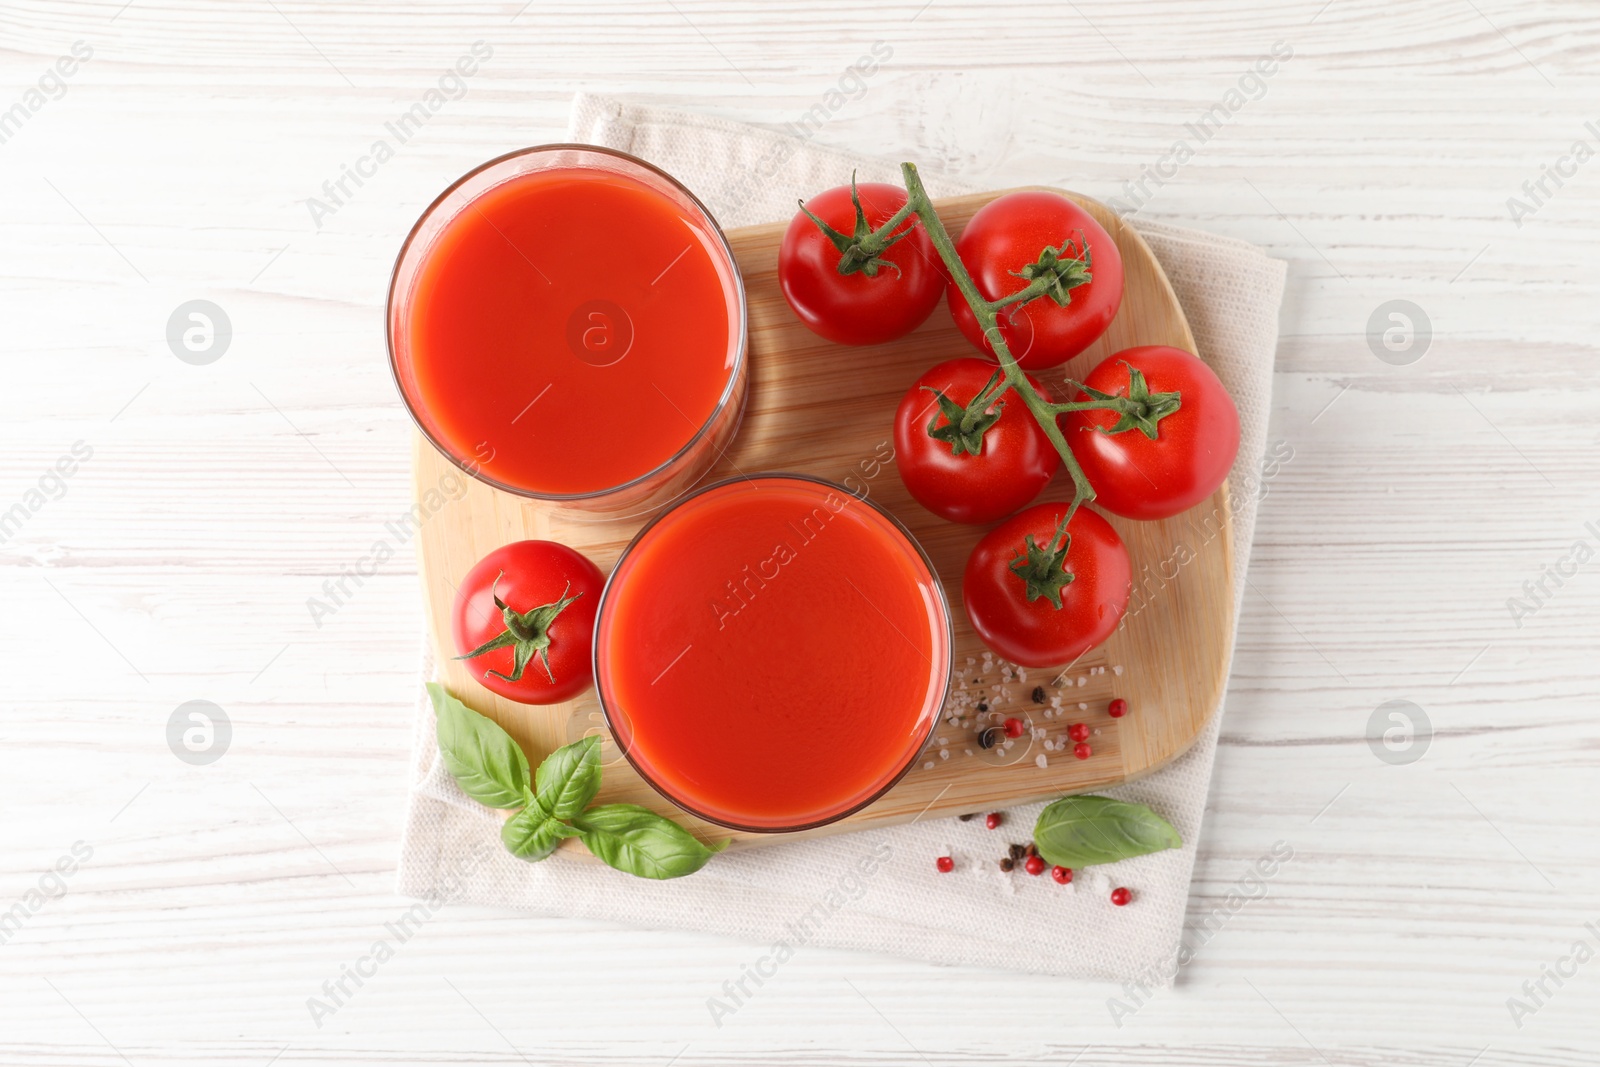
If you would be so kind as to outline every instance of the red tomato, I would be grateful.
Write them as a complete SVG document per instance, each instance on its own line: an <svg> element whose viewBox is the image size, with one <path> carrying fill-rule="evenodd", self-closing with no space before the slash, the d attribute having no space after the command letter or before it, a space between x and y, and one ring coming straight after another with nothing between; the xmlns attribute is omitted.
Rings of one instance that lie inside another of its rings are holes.
<svg viewBox="0 0 1600 1067"><path fill-rule="evenodd" d="M1063 501L1032 506L991 531L974 547L963 576L963 601L974 630L989 648L1011 662L1029 667L1052 667L1069 663L1104 641L1115 630L1127 608L1131 589L1131 569L1127 551L1114 529L1100 515L1081 507L1066 526L1067 544L1064 552L1061 522L1070 507Z"/></svg>
<svg viewBox="0 0 1600 1067"><path fill-rule="evenodd" d="M1056 366L1079 354L1102 335L1117 313L1123 295L1123 272L1120 253L1114 240L1087 211L1066 197L1045 190L1009 193L987 204L971 218L957 243L957 251L983 297L994 301L1031 284L1021 274L1040 259L1045 248L1063 249L1061 259L1083 256L1086 243L1089 280L1066 289L1064 306L1048 295L1000 311L999 330L1009 350L1023 368L1038 369ZM993 358L993 349L983 336L976 317L952 280L948 288L948 301L955 321L968 340Z"/></svg>
<svg viewBox="0 0 1600 1067"><path fill-rule="evenodd" d="M527 704L551 704L568 700L587 689L592 681L591 651L595 616L605 577L590 560L568 547L552 541L528 540L509 544L490 552L469 571L459 586L453 609L453 636L460 659L470 659L481 683L496 694Z"/></svg>
<svg viewBox="0 0 1600 1067"><path fill-rule="evenodd" d="M977 358L960 358L934 367L917 380L898 405L894 432L896 464L904 484L917 501L940 517L960 523L986 524L1008 516L1037 497L1060 465L1059 455L1023 401L1013 392L1006 392L987 409L974 428L987 427L980 436L957 432L963 410L989 386L996 383L997 365ZM1048 403L1052 398L1042 385L1030 378L1034 387ZM930 428L942 436L931 437Z"/></svg>
<svg viewBox="0 0 1600 1067"><path fill-rule="evenodd" d="M945 270L925 231L913 215L894 234L900 238L879 255L877 263L849 274L840 273L841 251L805 211L809 211L849 240L888 221L908 201L906 191L894 185L862 182L857 188L867 231L860 230L850 186L835 187L814 197L793 217L780 246L778 272L780 287L794 312L811 330L834 342L856 345L883 343L906 334L923 322L937 305L946 280Z"/></svg>
<svg viewBox="0 0 1600 1067"><path fill-rule="evenodd" d="M1173 516L1210 497L1228 475L1240 444L1240 422L1234 403L1215 373L1201 359L1180 349L1164 346L1139 346L1116 353L1098 364L1082 383L1091 389L1119 396L1148 397L1155 405L1163 402L1158 394L1177 392L1177 410L1153 422L1153 439L1130 418L1129 428L1116 433L1105 432L1119 424L1119 414L1103 409L1062 414L1060 423L1070 447L1096 493L1095 504L1116 515L1145 521Z"/></svg>

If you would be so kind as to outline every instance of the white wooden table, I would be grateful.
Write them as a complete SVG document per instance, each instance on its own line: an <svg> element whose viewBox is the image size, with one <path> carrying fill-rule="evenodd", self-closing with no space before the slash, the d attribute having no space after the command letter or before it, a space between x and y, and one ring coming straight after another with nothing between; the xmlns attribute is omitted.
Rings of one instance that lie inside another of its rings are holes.
<svg viewBox="0 0 1600 1067"><path fill-rule="evenodd" d="M0 1064L612 1063L912 1063L1581 1065L1600 1059L1600 962L1571 959L1574 940L1600 950L1599 561L1577 565L1573 542L1600 543L1600 162L1563 161L1579 138L1600 150L1599 12L1574 0L1007 3L694 0L372 3L11 0L0 16L0 258L5 386L0 391L0 636L7 692L0 709L0 922L0 1001ZM721 1030L703 1004L752 952L713 938L453 908L427 924L319 1030L305 1004L408 906L392 893L421 617L408 547L315 626L306 601L367 554L407 503L408 424L384 366L381 306L391 258L419 207L462 170L505 149L558 138L575 88L631 94L777 126L797 119L877 39L894 55L816 136L1003 186L1054 181L1108 199L1149 165L1167 172L1138 210L1260 243L1291 262L1271 437L1293 449L1264 502L1191 916L1199 924L1273 841L1291 842L1296 858L1213 937L1173 989L1114 1025L1104 987L808 949ZM400 148L332 203L326 190L479 39L493 54ZM210 766L180 763L165 739L173 709L200 698L226 709L232 745ZM231 343L214 363L190 366L168 349L167 318L192 299L213 300L232 322ZM1424 308L1434 334L1420 362L1390 366L1368 346L1368 317L1395 298ZM1390 765L1366 741L1373 710L1393 698L1415 701L1433 724L1421 761ZM1507 1005L1544 967L1569 972L1517 1026ZM1567 572L1519 626L1506 604L1549 567ZM1293 55L1231 107L1226 94L1279 40ZM1221 101L1230 112L1204 142L1185 127ZM66 479L45 475L77 443L93 453ZM1162 161L1181 138L1194 150L1181 168ZM1511 195L1535 210L1513 222Z"/></svg>

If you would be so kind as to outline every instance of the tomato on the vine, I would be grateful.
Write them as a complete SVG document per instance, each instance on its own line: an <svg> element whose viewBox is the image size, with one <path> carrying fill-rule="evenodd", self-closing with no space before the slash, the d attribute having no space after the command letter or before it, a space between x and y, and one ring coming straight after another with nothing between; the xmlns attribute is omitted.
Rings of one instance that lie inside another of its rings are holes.
<svg viewBox="0 0 1600 1067"><path fill-rule="evenodd" d="M1211 496L1229 474L1240 444L1240 422L1235 404L1213 370L1193 354L1168 346L1138 346L1113 354L1095 367L1082 383L1091 392L1077 394L1076 400L1114 396L1139 401L1139 411L1125 414L1103 409L1064 413L1060 418L1063 434L1096 494L1095 504L1116 515L1148 521L1176 515Z"/></svg>
<svg viewBox="0 0 1600 1067"><path fill-rule="evenodd" d="M1049 191L1020 191L1001 196L980 209L967 224L955 248L983 298L994 301L1021 290L1048 271L1058 275L1057 285L1042 296L1000 311L998 329L1010 352L1021 366L1030 370L1054 367L1081 353L1102 335L1117 313L1123 294L1123 267L1117 244L1089 212L1070 199ZM992 358L995 354L968 304L952 280L947 291L952 316L966 338Z"/></svg>
<svg viewBox="0 0 1600 1067"><path fill-rule="evenodd" d="M938 303L946 281L944 266L914 214L881 242L871 237L872 230L885 224L908 202L907 192L896 186L878 182L832 188L810 199L793 218L781 242L778 264L779 284L792 310L810 329L830 341L854 345L880 344L904 335L922 323Z"/></svg>
<svg viewBox="0 0 1600 1067"><path fill-rule="evenodd" d="M894 425L895 461L901 477L911 495L927 509L953 522L984 524L1007 517L1036 498L1060 466L1060 456L1020 396L1008 391L981 407L973 402L1005 383L996 365L973 356L944 362L922 375L900 401ZM1052 399L1046 389L1030 376L1029 381L1047 404Z"/></svg>
<svg viewBox="0 0 1600 1067"><path fill-rule="evenodd" d="M550 704L568 700L584 691L593 681L591 653L595 617L605 578L591 561L569 547L552 541L526 540L502 546L482 558L461 581L453 607L452 629L459 659L471 660L482 684L498 695L527 704Z"/></svg>
<svg viewBox="0 0 1600 1067"><path fill-rule="evenodd" d="M1052 667L1068 663L1109 638L1127 610L1131 588L1131 567L1126 547L1108 521L1086 508L1080 508L1064 523L1071 506L1064 502L1039 504L1020 513L987 534L971 552L963 577L963 604L976 633L990 649L1011 662L1028 667Z"/></svg>

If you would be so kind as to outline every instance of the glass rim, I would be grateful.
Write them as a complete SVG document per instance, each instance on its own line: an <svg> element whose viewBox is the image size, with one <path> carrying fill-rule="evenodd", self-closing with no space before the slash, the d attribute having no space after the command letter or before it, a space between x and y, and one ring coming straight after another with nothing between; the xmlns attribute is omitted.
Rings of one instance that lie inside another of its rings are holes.
<svg viewBox="0 0 1600 1067"><path fill-rule="evenodd" d="M391 376L414 427L441 455L467 475L491 487L522 498L557 503L601 501L637 487L671 470L704 441L735 398L748 360L748 302L743 276L724 230L705 204L677 178L658 166L622 150L577 142L559 142L529 146L505 153L477 165L454 180L426 206L408 232L394 260L384 307L386 348ZM437 439L421 418L417 404L402 383L394 335L394 317L399 274L423 227L450 196L473 179L498 166L523 157L563 151L586 151L614 157L653 173L680 192L700 213L720 248L733 279L734 303L738 311L738 339L726 384L706 420L676 452L655 467L623 483L588 492L563 494L538 492L506 483L483 472L480 466L467 461Z"/></svg>
<svg viewBox="0 0 1600 1067"><path fill-rule="evenodd" d="M880 800L906 776L924 751L937 726L952 683L954 671L954 628L950 605L940 575L928 553L904 523L882 505L825 477L786 471L761 471L750 474L736 474L696 488L673 502L645 523L625 545L603 586L595 615L595 636L591 652L591 664L596 696L605 725L618 749L641 779L670 803L698 819L728 829L749 833L794 833L825 826L854 815ZM757 826L738 823L707 814L668 792L634 758L628 747L620 742L607 701L600 665L600 632L616 579L629 555L656 525L696 497L738 482L753 482L764 478L807 482L833 489L865 505L888 522L923 565L935 593L935 602L944 638L945 668L925 731L900 768L867 797L828 817L782 826Z"/></svg>

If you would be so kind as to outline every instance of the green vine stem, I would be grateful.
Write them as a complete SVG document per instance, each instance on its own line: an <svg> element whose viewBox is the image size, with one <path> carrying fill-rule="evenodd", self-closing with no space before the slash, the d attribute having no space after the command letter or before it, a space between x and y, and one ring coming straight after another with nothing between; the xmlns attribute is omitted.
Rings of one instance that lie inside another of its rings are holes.
<svg viewBox="0 0 1600 1067"><path fill-rule="evenodd" d="M918 217L963 297L974 314L997 359L1004 380L990 394L990 404L1009 389L1023 400L1067 467L1075 492L1063 522L1069 521L1082 504L1094 499L1096 494L1062 434L1056 417L1063 413L1088 410L1112 410L1121 416L1117 425L1108 432L1119 432L1136 427L1144 429L1178 408L1178 394L1121 397L1092 391L1088 400L1053 403L1046 401L1030 382L1006 344L999 327L999 313L1007 307L1018 306L1048 294L1059 279L1049 271L1033 279L1026 287L997 300L986 300L959 258L952 240L939 217L913 163L904 162L901 169L908 196L907 205L876 233L887 235L912 212ZM1078 383L1069 382L1076 390L1085 388ZM988 408L986 403L977 409L980 413Z"/></svg>

